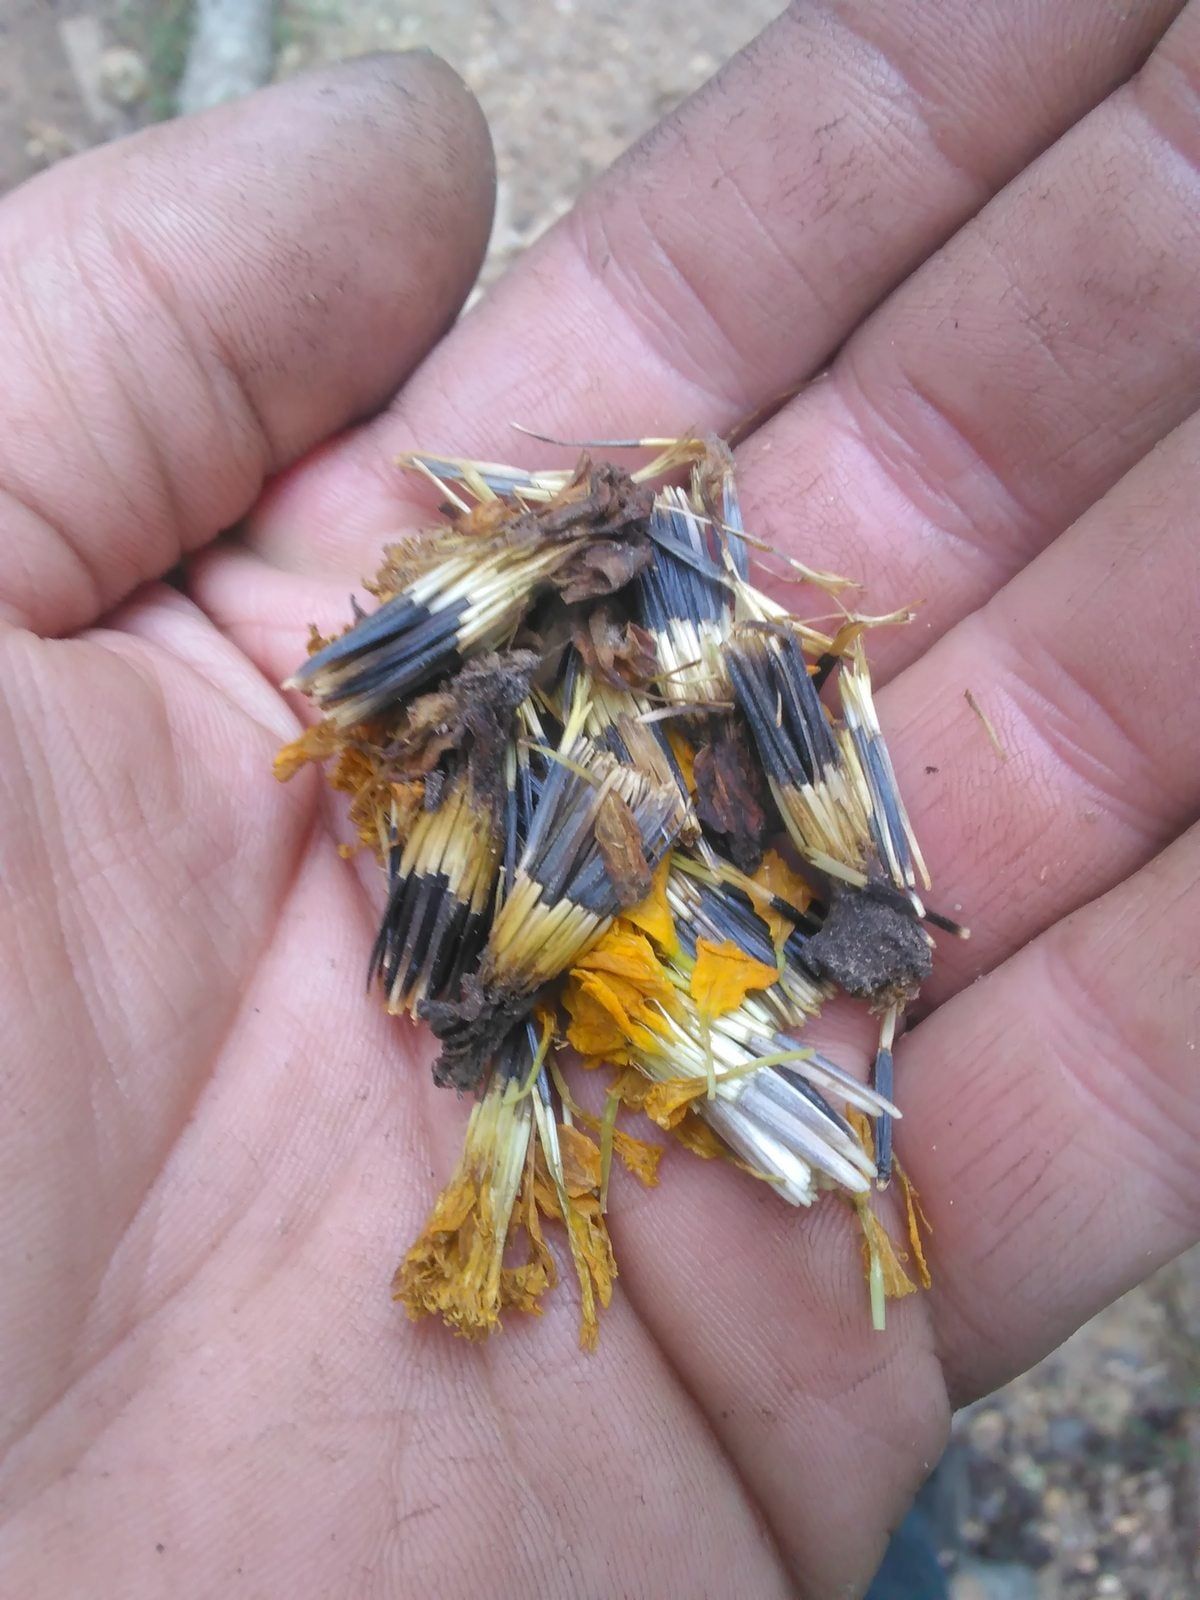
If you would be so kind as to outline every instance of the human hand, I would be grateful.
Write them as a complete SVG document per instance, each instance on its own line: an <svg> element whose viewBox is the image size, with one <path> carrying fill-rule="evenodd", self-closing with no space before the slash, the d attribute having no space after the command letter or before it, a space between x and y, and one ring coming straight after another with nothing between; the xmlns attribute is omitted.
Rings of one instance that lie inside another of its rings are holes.
<svg viewBox="0 0 1200 1600"><path fill-rule="evenodd" d="M847 3L795 10L612 173L410 377L470 280L485 229L490 175L475 112L439 68L416 60L360 64L61 167L0 206L5 361L0 752L6 1105L0 1160L6 1292L0 1307L4 1593L233 1595L854 1593L941 1445L949 1409L1024 1367L1197 1234L1195 1044L1200 708L1185 675L1195 648L1200 556L1188 519L1199 467L1195 173L1200 17L1192 7L1124 88L1179 6L1147 3L1130 19L1082 0L1005 7ZM429 1038L385 1018L360 990L373 914L363 884L333 854L319 784L273 785L269 758L293 723L273 685L295 664L308 620L343 621L347 590L410 511L390 460L406 446L527 459L511 420L570 438L724 428L832 362L740 451L747 523L786 549L865 579L871 610L923 599L916 627L872 640L884 722L942 906L972 923L973 941L941 950L924 1019L898 1049L899 1147L933 1223L933 1291L891 1307L887 1334L873 1335L843 1207L796 1215L738 1173L668 1152L659 1191L616 1193L612 1225L621 1278L594 1357L578 1355L568 1291L482 1349L401 1319L386 1284L455 1158L465 1112L428 1082ZM328 437L259 501L241 535L192 561L187 596L152 581L252 508L263 481ZM962 697L972 688L1009 757L1001 762Z"/></svg>

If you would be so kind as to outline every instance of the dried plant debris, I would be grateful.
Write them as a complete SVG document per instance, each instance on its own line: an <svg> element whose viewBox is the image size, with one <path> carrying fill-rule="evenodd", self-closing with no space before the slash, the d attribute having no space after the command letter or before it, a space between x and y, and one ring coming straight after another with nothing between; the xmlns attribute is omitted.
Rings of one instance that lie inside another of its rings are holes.
<svg viewBox="0 0 1200 1600"><path fill-rule="evenodd" d="M751 583L751 559L765 548L744 525L730 451L720 439L612 442L651 456L632 472L582 456L574 470L540 471L414 453L400 464L436 485L444 510L435 526L390 545L369 590L378 602L332 640L316 638L293 677L320 717L276 758L281 780L316 761L345 795L357 845L375 853L386 885L369 971L388 1008L428 1024L441 1046L433 1078L475 1098L462 1160L396 1274L393 1292L413 1317L436 1314L469 1339L492 1333L513 1310L536 1312L559 1274L547 1224L556 1224L579 1281L582 1345L592 1348L617 1270L605 1223L613 1158L653 1185L661 1149L620 1125L623 1111L637 1112L699 1156L731 1160L799 1207L832 1190L858 1215L872 1320L882 1327L884 1301L929 1283L919 1201L892 1154L893 1048L907 1006L932 968L934 927L964 938L966 930L925 906L930 883L875 711L865 641L871 627L908 618L856 615L840 599L847 582L772 553L837 615L833 632L790 612ZM804 1039L823 1005L838 993L866 1004L880 1019L871 1083ZM585 1110L565 1075L564 1045L607 1076L603 1113ZM900 1198L896 1244L876 1208L894 1170Z"/></svg>

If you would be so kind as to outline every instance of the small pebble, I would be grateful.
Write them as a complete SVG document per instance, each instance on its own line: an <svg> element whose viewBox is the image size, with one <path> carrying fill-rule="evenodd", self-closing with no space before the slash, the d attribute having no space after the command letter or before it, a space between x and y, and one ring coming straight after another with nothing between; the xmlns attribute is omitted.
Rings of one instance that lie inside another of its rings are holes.
<svg viewBox="0 0 1200 1600"><path fill-rule="evenodd" d="M130 48L114 46L104 50L99 61L99 86L104 98L116 106L127 108L134 106L145 97L149 79L147 64L140 53Z"/></svg>

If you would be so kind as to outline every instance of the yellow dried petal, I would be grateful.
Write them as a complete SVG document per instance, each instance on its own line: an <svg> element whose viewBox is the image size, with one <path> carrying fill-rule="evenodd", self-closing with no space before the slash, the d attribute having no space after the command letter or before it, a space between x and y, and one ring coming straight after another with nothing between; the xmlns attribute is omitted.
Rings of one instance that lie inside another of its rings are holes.
<svg viewBox="0 0 1200 1600"><path fill-rule="evenodd" d="M693 1110L689 1109L680 1121L674 1124L670 1130L677 1141L694 1154L703 1159L729 1159L730 1152L708 1123Z"/></svg>
<svg viewBox="0 0 1200 1600"><path fill-rule="evenodd" d="M528 1101L513 1098L496 1082L470 1115L460 1166L438 1198L419 1238L393 1276L392 1297L403 1303L412 1319L435 1313L466 1339L482 1338L498 1328L501 1311L510 1304L530 1308L552 1279L552 1264L527 1200L522 1209L521 1194L535 1179L529 1155L531 1121ZM524 1228L529 1234L529 1260L505 1269L505 1259Z"/></svg>
<svg viewBox="0 0 1200 1600"><path fill-rule="evenodd" d="M630 1044L653 1049L661 1018L658 1006L675 1009L675 992L646 935L618 922L572 968L561 999L569 1019L567 1041L584 1056L600 1057L619 1065L628 1063Z"/></svg>
<svg viewBox="0 0 1200 1600"><path fill-rule="evenodd" d="M594 1350L598 1337L598 1309L608 1306L617 1270L597 1191L600 1177L600 1154L597 1146L581 1130L569 1125L558 1125L557 1138L561 1168L561 1188L552 1175L545 1151L539 1142L532 1169L532 1194L541 1213L565 1222L573 1263L580 1288L581 1303L580 1344L584 1350Z"/></svg>
<svg viewBox="0 0 1200 1600"><path fill-rule="evenodd" d="M667 740L683 777L686 789L690 795L696 793L696 784L694 771L695 753L690 743L675 729L667 727Z"/></svg>
<svg viewBox="0 0 1200 1600"><path fill-rule="evenodd" d="M392 1288L393 1298L402 1302L413 1321L424 1315L439 1315L457 1332L469 1339L483 1338L498 1326L501 1307L501 1261L504 1245L497 1240L486 1189L462 1170L441 1193L421 1235L395 1273Z"/></svg>
<svg viewBox="0 0 1200 1600"><path fill-rule="evenodd" d="M510 1232L510 1245L515 1236L524 1233L530 1258L520 1265L505 1267L502 1272L502 1299L505 1306L532 1314L541 1314L540 1297L557 1283L557 1271L553 1255L544 1239L535 1194L533 1151L532 1144L530 1154Z"/></svg>
<svg viewBox="0 0 1200 1600"><path fill-rule="evenodd" d="M669 852L660 863L653 875L651 892L645 899L623 912L623 920L646 933L665 954L672 955L679 949L674 917L667 899L667 882L671 861Z"/></svg>
<svg viewBox="0 0 1200 1600"><path fill-rule="evenodd" d="M586 1197L593 1202L573 1205L567 1219L568 1235L581 1293L580 1332L580 1348L589 1352L596 1348L599 1332L597 1301L600 1308L607 1308L611 1301L613 1281L618 1273L607 1228L595 1197Z"/></svg>
<svg viewBox="0 0 1200 1600"><path fill-rule="evenodd" d="M385 842L404 842L422 808L425 784L419 780L401 783L391 780L383 760L359 745L341 748L328 775L330 786L351 796L347 816L357 832L361 844L371 848L382 858Z"/></svg>
<svg viewBox="0 0 1200 1600"><path fill-rule="evenodd" d="M697 942L697 954L690 981L690 992L702 1017L711 1019L736 1009L751 990L767 988L778 979L778 970L749 956L730 940L718 944L701 937Z"/></svg>
<svg viewBox="0 0 1200 1600"><path fill-rule="evenodd" d="M768 850L751 880L772 895L784 900L801 912L806 911L813 898L812 892L805 880L791 868L787 861L775 851ZM774 944L778 950L794 930L794 922L771 907L755 901L755 909L767 924Z"/></svg>
<svg viewBox="0 0 1200 1600"><path fill-rule="evenodd" d="M662 1153L662 1146L640 1139L615 1126L612 1133L614 1151L628 1171L647 1187L655 1187L658 1182L658 1169Z"/></svg>
<svg viewBox="0 0 1200 1600"><path fill-rule="evenodd" d="M535 1315L541 1315L541 1298L553 1282L548 1273L544 1261L534 1260L517 1267L505 1267L502 1271L501 1288L502 1302L505 1308Z"/></svg>
<svg viewBox="0 0 1200 1600"><path fill-rule="evenodd" d="M611 984L594 974L573 972L563 989L562 1002L569 1020L566 1035L569 1044L582 1055L622 1065L629 1061L628 1042L633 1023Z"/></svg>
<svg viewBox="0 0 1200 1600"><path fill-rule="evenodd" d="M636 1070L630 1068L616 1076L609 1091L615 1095L624 1106L635 1111L642 1111L647 1097L652 1086L650 1082Z"/></svg>
<svg viewBox="0 0 1200 1600"><path fill-rule="evenodd" d="M644 934L626 926L619 919L602 938L574 963L573 972L602 973L625 979L647 997L661 998L671 994L671 985L649 941Z"/></svg>
<svg viewBox="0 0 1200 1600"><path fill-rule="evenodd" d="M874 1134L872 1121L865 1113L855 1107L845 1107L844 1114L860 1142L868 1159L874 1160Z"/></svg>

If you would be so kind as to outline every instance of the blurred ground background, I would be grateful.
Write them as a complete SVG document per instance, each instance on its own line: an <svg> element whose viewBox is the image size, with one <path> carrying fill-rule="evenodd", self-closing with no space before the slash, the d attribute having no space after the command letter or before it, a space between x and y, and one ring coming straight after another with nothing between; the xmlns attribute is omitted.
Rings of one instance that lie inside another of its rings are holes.
<svg viewBox="0 0 1200 1600"><path fill-rule="evenodd" d="M492 279L627 145L701 82L777 13L776 0L656 0L651 6L564 0L277 0L161 0L0 0L0 191L73 151L173 113L184 74L191 103L220 95L243 76L288 75L313 63L373 49L428 45L458 68L484 105L497 146L500 200L486 277ZM946 1460L926 1498L957 1600L1189 1600L1200 1595L1200 1256L1194 1253L1101 1315L1034 1371L959 1416ZM199 10L205 17L204 44L190 51Z"/></svg>

